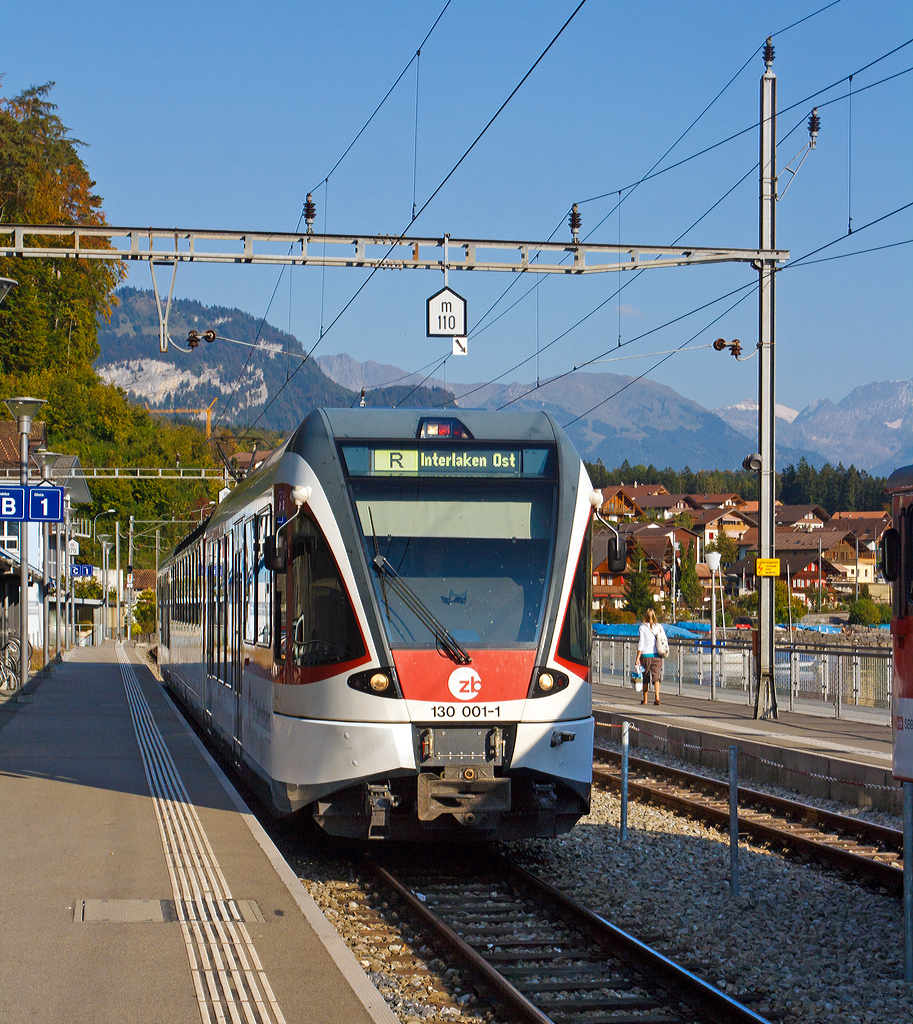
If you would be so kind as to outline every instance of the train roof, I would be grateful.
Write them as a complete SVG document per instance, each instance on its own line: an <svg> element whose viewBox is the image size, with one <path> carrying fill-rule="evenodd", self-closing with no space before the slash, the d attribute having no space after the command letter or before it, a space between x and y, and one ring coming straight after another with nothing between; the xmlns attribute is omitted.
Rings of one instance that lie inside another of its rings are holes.
<svg viewBox="0 0 913 1024"><path fill-rule="evenodd" d="M519 440L540 441L554 441L561 431L552 417L543 411L518 411L496 412L484 410L382 409L358 408L347 409L327 408L318 410L313 414L324 417L332 435L337 438L380 439L417 437L422 420L456 420L463 424L476 439L499 441ZM313 417L308 417L295 434L299 435ZM289 448L295 450L294 436Z"/></svg>
<svg viewBox="0 0 913 1024"><path fill-rule="evenodd" d="M885 486L885 493L892 493L904 492L913 490L913 465L896 470L888 479Z"/></svg>

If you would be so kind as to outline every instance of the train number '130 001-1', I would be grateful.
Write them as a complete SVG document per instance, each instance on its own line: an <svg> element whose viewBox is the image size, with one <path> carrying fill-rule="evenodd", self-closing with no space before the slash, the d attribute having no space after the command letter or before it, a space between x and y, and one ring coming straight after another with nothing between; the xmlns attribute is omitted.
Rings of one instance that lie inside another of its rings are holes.
<svg viewBox="0 0 913 1024"><path fill-rule="evenodd" d="M500 706L491 706L474 704L460 706L449 704L445 705L433 705L432 716L436 718L454 718L458 717L480 719L500 717Z"/></svg>

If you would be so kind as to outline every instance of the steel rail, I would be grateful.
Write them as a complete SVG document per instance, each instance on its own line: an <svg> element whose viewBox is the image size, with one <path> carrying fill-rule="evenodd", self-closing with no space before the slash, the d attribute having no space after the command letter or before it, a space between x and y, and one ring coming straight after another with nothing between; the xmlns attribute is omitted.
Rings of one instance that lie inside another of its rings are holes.
<svg viewBox="0 0 913 1024"><path fill-rule="evenodd" d="M493 852L485 864L493 874L534 897L538 906L546 909L583 936L589 945L595 942L611 959L630 968L639 979L634 985L656 993L647 1003L660 998L663 1007L679 1007L683 1003L703 1019L714 1024L766 1024L765 1019L743 1005L534 875ZM514 1019L535 1024L553 1024L554 1019L537 1006L475 948L462 937L405 883L390 870L367 856L365 862L369 870L400 897L443 941L447 943L481 980L504 1004ZM569 991L605 986L605 982L584 983L569 980L560 987ZM563 1020L575 1004L570 1001L563 1003L549 1002L549 1008L558 1009ZM529 974L549 974L549 967L523 967L522 971ZM493 939L491 945L508 948L512 944L503 939ZM638 1012L637 1019L658 1019L649 1009L645 1018ZM639 1001L628 1010L645 1009L647 1005ZM578 956L562 947L562 953L572 960ZM547 945L547 939L528 941L535 945ZM588 1008L585 1004L578 1007L585 1020ZM664 1020L682 1019L663 1015ZM541 991L549 991L549 985L543 985Z"/></svg>
<svg viewBox="0 0 913 1024"><path fill-rule="evenodd" d="M781 846L841 869L895 892L901 892L903 883L901 831L743 787L737 788L739 802L738 831L761 841ZM635 757L629 757L629 768L663 779L680 788L677 793L664 786L628 777L628 793L680 813L684 813L721 827L729 825L728 784L704 776ZM595 782L620 790L620 777L595 766L593 778ZM597 746L593 752L613 762L620 762L621 754ZM872 848L859 845L856 840L871 844Z"/></svg>

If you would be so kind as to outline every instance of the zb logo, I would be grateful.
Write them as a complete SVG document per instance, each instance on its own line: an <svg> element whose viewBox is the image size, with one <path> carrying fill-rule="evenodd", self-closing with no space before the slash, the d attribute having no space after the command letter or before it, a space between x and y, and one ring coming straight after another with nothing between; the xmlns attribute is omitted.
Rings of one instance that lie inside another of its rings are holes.
<svg viewBox="0 0 913 1024"><path fill-rule="evenodd" d="M452 671L448 681L448 687L452 695L459 700L466 701L474 699L481 692L481 680L479 675L472 667L464 666Z"/></svg>

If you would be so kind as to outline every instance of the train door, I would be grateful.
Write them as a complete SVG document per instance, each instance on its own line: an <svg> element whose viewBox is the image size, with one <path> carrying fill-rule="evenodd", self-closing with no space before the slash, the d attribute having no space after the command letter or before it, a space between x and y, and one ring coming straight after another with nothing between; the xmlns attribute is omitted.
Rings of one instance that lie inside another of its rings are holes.
<svg viewBox="0 0 913 1024"><path fill-rule="evenodd" d="M243 675L241 638L244 619L243 599L245 574L243 532L243 523L239 522L234 526L231 536L232 543L230 556L231 562L228 595L230 610L229 652L230 658L228 677L233 693L232 706L233 710L232 751L235 761L240 764L242 740L242 693Z"/></svg>

